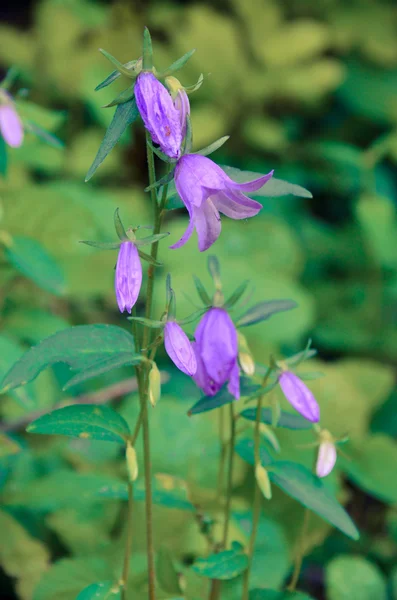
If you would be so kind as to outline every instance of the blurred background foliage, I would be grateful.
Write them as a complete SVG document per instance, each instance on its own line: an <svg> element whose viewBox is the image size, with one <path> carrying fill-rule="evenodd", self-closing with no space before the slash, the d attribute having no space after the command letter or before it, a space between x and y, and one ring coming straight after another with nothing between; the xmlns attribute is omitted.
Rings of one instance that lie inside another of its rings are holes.
<svg viewBox="0 0 397 600"><path fill-rule="evenodd" d="M309 188L314 198L264 198L261 215L246 222L222 221L223 234L212 250L220 258L226 294L247 278L252 282L252 300L292 298L299 308L246 331L256 362L265 364L270 354L298 352L310 336L320 355L307 368L325 375L310 384L322 408L322 425L338 436L350 435L330 482L361 530L360 542L350 542L318 518L311 518L301 585L314 598L336 600L397 599L397 421L395 381L397 354L397 8L393 0L219 0L215 2L40 0L23 8L9 6L0 26L0 67L19 69L17 86L28 88L28 96L18 100L19 109L64 141L64 149L54 149L28 134L21 149L10 150L7 176L0 179L2 266L0 272L1 303L0 374L4 374L26 347L71 324L103 322L122 323L112 290L115 255L79 244L79 240L114 240L113 213L118 206L126 226L150 223L142 128L130 129L88 184L82 183L114 111L100 108L115 97L117 85L95 93L94 88L112 70L97 48L104 48L124 63L140 55L142 26L148 25L154 38L156 67L162 69L193 47L198 50L180 75L183 84L191 85L202 71L206 81L191 99L195 149L231 133L231 139L214 157L218 163L263 173L274 167L276 176ZM64 370L56 368L2 400L1 468L2 496L0 559L4 597L26 600L73 600L85 585L117 575L122 555L124 504L118 500L99 501L83 494L87 474L124 476L117 446L92 442L26 438L20 429L23 419L60 402ZM172 370L164 357L160 365L170 376L160 403L152 413L154 468L162 487L187 491L215 521L213 535L219 535L219 506L214 497L219 449L217 414L185 416L200 394L186 378ZM288 577L304 509L277 491L264 508L251 583L256 587L279 588ZM199 516L174 508L156 506L155 523L157 547L170 554L187 581L186 599L201 600L207 596L208 582L188 568L194 558L206 554L208 541L200 529ZM193 272L208 284L205 255L198 253L194 238L180 251L170 251L162 242L161 255L164 265L156 287L156 309L163 309L165 272L172 272L180 318L193 312ZM238 459L234 483L232 539L247 542L253 478L250 467ZM134 598L146 598L142 508L138 502L132 571ZM280 432L281 458L291 458L311 467L315 451L300 448L312 440L310 432ZM166 224L173 244L186 227L187 215L180 209L170 211ZM127 370L72 389L75 397L130 376ZM132 423L137 413L136 397L129 393L115 404ZM162 598L176 598L175 583L164 568ZM238 599L241 580L225 583L222 599ZM6 248L11 235L13 252Z"/></svg>

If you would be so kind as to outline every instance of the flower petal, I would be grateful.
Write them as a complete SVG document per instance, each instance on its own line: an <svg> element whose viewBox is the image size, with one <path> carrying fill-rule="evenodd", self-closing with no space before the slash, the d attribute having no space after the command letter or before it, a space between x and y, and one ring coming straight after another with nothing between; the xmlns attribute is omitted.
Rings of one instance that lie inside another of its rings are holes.
<svg viewBox="0 0 397 600"><path fill-rule="evenodd" d="M175 185L178 193L185 205L190 205L198 207L203 203L210 194L207 188L217 190L224 188L224 178L226 175L213 161L203 156L192 154L184 155L178 162L175 172Z"/></svg>
<svg viewBox="0 0 397 600"><path fill-rule="evenodd" d="M198 387L203 391L205 395L209 396L213 396L219 391L222 386L214 382L208 375L201 357L199 346L196 342L192 342L192 346L194 350L196 358L197 365L197 369L195 374L193 375L193 379Z"/></svg>
<svg viewBox="0 0 397 600"><path fill-rule="evenodd" d="M132 242L127 241L120 245L115 274L115 291L120 313L126 310L130 313L138 298L142 281L142 268L137 248Z"/></svg>
<svg viewBox="0 0 397 600"><path fill-rule="evenodd" d="M272 170L271 172L252 181L243 183L234 182L232 179L228 178L228 186L238 189L243 192L253 192L258 190L265 185L265 184L273 175L274 171Z"/></svg>
<svg viewBox="0 0 397 600"><path fill-rule="evenodd" d="M233 219L242 219L254 216L262 209L262 205L258 202L249 198L240 192L228 190L227 191L215 193L216 194L210 196L210 199L216 207L218 211Z"/></svg>
<svg viewBox="0 0 397 600"><path fill-rule="evenodd" d="M335 444L329 441L324 441L320 444L316 466L316 474L320 477L324 477L328 475L332 470L336 462L337 457L337 453L336 449Z"/></svg>
<svg viewBox="0 0 397 600"><path fill-rule="evenodd" d="M24 135L23 126L16 110L12 104L0 105L0 132L6 143L11 147L19 147L22 143Z"/></svg>
<svg viewBox="0 0 397 600"><path fill-rule="evenodd" d="M164 344L168 355L177 367L184 373L192 377L196 373L197 367L196 357L191 343L187 336L180 326L175 321L170 321L166 323L164 330Z"/></svg>
<svg viewBox="0 0 397 600"><path fill-rule="evenodd" d="M193 208L194 224L196 228L198 237L198 246L200 251L202 252L208 249L219 237L221 230L221 222L219 213L212 202L209 199L204 202L200 208Z"/></svg>
<svg viewBox="0 0 397 600"><path fill-rule="evenodd" d="M183 235L178 242L177 242L169 247L171 249L177 249L187 243L187 242L190 238L193 232L195 224L192 210L190 204L186 204L186 207L189 213L189 220L190 218L189 224Z"/></svg>
<svg viewBox="0 0 397 600"><path fill-rule="evenodd" d="M237 399L241 398L240 397L240 383L239 368L237 360L236 360L229 377L228 391Z"/></svg>
<svg viewBox="0 0 397 600"><path fill-rule="evenodd" d="M302 380L293 373L289 371L284 371L279 377L278 381L285 396L288 401L303 417L312 422L319 422L320 412L319 406L312 393Z"/></svg>
<svg viewBox="0 0 397 600"><path fill-rule="evenodd" d="M234 325L226 310L214 307L209 310L202 318L195 331L195 337L200 354L202 360L208 377L221 387L229 378L233 368L237 361L238 345L237 340L237 333Z"/></svg>

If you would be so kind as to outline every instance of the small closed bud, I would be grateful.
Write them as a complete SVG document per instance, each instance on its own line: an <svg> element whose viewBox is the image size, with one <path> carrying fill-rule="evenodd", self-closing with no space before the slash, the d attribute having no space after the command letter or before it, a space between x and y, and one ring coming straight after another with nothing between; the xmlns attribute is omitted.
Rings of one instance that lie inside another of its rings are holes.
<svg viewBox="0 0 397 600"><path fill-rule="evenodd" d="M155 362L153 362L149 373L149 400L153 408L157 403L161 396L161 379L160 372Z"/></svg>
<svg viewBox="0 0 397 600"><path fill-rule="evenodd" d="M246 339L244 335L238 330L238 355L239 363L243 372L247 375L250 376L254 375L255 371L255 364Z"/></svg>
<svg viewBox="0 0 397 600"><path fill-rule="evenodd" d="M137 457L135 449L130 442L127 442L126 453L126 459L129 482L133 482L137 479L138 475L138 466Z"/></svg>
<svg viewBox="0 0 397 600"><path fill-rule="evenodd" d="M258 462L255 468L255 475L257 483L265 498L269 500L272 498L271 482L270 481L267 470Z"/></svg>
<svg viewBox="0 0 397 600"><path fill-rule="evenodd" d="M115 292L120 312L126 311L130 313L138 298L142 281L142 268L137 247L130 241L126 241L121 243L119 251L115 274Z"/></svg>
<svg viewBox="0 0 397 600"><path fill-rule="evenodd" d="M324 429L320 433L320 444L317 458L316 467L316 473L318 477L325 477L330 474L335 465L337 457L337 453L336 448L333 437L330 432Z"/></svg>
<svg viewBox="0 0 397 600"><path fill-rule="evenodd" d="M197 363L195 354L191 342L178 323L174 321L168 321L165 326L164 331L164 342L166 351L168 355L180 371L192 377L197 372Z"/></svg>
<svg viewBox="0 0 397 600"><path fill-rule="evenodd" d="M319 406L311 391L299 377L290 371L286 370L279 375L278 382L288 402L307 420L314 423L319 421L320 415L320 411Z"/></svg>

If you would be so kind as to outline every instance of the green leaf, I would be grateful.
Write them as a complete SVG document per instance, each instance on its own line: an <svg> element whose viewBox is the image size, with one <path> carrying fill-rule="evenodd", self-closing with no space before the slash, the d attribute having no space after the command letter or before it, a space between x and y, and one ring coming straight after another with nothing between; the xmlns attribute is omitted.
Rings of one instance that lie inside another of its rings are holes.
<svg viewBox="0 0 397 600"><path fill-rule="evenodd" d="M161 589L168 594L181 594L180 578L174 564L171 554L168 549L161 546L157 554L156 567L156 576Z"/></svg>
<svg viewBox="0 0 397 600"><path fill-rule="evenodd" d="M308 421L298 413L297 414L289 413L285 411L281 411L279 419L276 426L294 430L303 430L312 428L312 423ZM272 412L271 408L263 408L261 411L260 421L266 424L272 425L273 421ZM240 414L240 416L251 421L256 421L256 408L250 408L243 410Z"/></svg>
<svg viewBox="0 0 397 600"><path fill-rule="evenodd" d="M167 185L173 180L174 176L175 169L172 169L172 170L154 183L146 187L144 191L147 192L153 189L155 189L159 187Z"/></svg>
<svg viewBox="0 0 397 600"><path fill-rule="evenodd" d="M131 321L135 321L147 327L154 328L154 329L164 327L165 323L162 321L158 320L154 320L148 319L144 317L138 317L132 316L126 318Z"/></svg>
<svg viewBox="0 0 397 600"><path fill-rule="evenodd" d="M143 62L142 64L143 70L151 70L153 66L153 53L151 36L148 28L145 26L143 36L143 57L142 55Z"/></svg>
<svg viewBox="0 0 397 600"><path fill-rule="evenodd" d="M237 441L235 445L235 451L242 459L248 463L253 466L255 465L254 444L253 440L245 438ZM260 461L263 466L267 467L273 463L273 459L269 453L262 444L260 447ZM270 477L270 471L269 474Z"/></svg>
<svg viewBox="0 0 397 600"><path fill-rule="evenodd" d="M70 379L63 387L63 391L68 389L89 379L102 375L114 369L120 368L129 365L135 365L142 361L143 357L140 355L123 352L111 357L107 357L79 373Z"/></svg>
<svg viewBox="0 0 397 600"><path fill-rule="evenodd" d="M303 592L295 591L294 592L273 590L269 589L255 589L250 591L249 596L249 600L313 600L312 597Z"/></svg>
<svg viewBox="0 0 397 600"><path fill-rule="evenodd" d="M118 236L121 241L129 241L129 239L126 232L120 217L119 212L119 208L117 208L114 213L114 224L117 236Z"/></svg>
<svg viewBox="0 0 397 600"><path fill-rule="evenodd" d="M158 242L163 239L169 236L169 232L163 232L165 233L156 234L149 236L145 238L135 240L134 243L137 247L139 247L152 244Z"/></svg>
<svg viewBox="0 0 397 600"><path fill-rule="evenodd" d="M248 566L248 556L243 552L243 548L238 542L233 542L231 550L228 550L211 555L204 559L197 559L191 568L200 575L211 579L228 580L235 578L246 570Z"/></svg>
<svg viewBox="0 0 397 600"><path fill-rule="evenodd" d="M120 588L111 581L105 581L91 584L85 588L80 592L76 598L76 600L120 600Z"/></svg>
<svg viewBox="0 0 397 600"><path fill-rule="evenodd" d="M196 50L192 49L186 53L169 66L164 72L159 75L159 77L163 78L168 76L176 72L182 68L187 62L189 60Z"/></svg>
<svg viewBox="0 0 397 600"><path fill-rule="evenodd" d="M81 240L80 243L86 244L86 245L100 249L109 250L119 249L121 242L99 242L93 241Z"/></svg>
<svg viewBox="0 0 397 600"><path fill-rule="evenodd" d="M226 384L218 393L213 396L203 396L188 412L189 416L213 410L236 400L234 396L227 390ZM261 386L251 383L249 379L243 377L240 380L240 391L241 397L248 396L259 390Z"/></svg>
<svg viewBox="0 0 397 600"><path fill-rule="evenodd" d="M134 91L135 83L133 83L127 88L119 94L111 101L107 104L102 107L104 108L110 108L127 102L132 99L134 95Z"/></svg>
<svg viewBox="0 0 397 600"><path fill-rule="evenodd" d="M62 295L65 291L65 282L63 274L56 262L36 240L20 236L14 236L11 245L5 248L5 255L9 262L22 274L36 283L39 287L56 295Z"/></svg>
<svg viewBox="0 0 397 600"><path fill-rule="evenodd" d="M218 258L214 255L209 255L207 263L208 269L209 272L214 282L215 286L219 285L220 287L220 266Z"/></svg>
<svg viewBox="0 0 397 600"><path fill-rule="evenodd" d="M289 195L306 198L312 198L312 193L300 186L289 182L272 177L260 190L254 192L252 195L266 197L279 197ZM230 178L239 183L243 183L254 180L264 175L263 174L247 171L242 171L236 168L222 165L222 168Z"/></svg>
<svg viewBox="0 0 397 600"><path fill-rule="evenodd" d="M24 353L23 347L5 336L0 336L0 376L2 379L12 366ZM31 385L25 388L11 391L10 396L15 399L22 408L31 410L36 407L36 400L34 391Z"/></svg>
<svg viewBox="0 0 397 600"><path fill-rule="evenodd" d="M198 293L205 306L210 306L211 304L211 299L206 290L200 279L197 276L193 275L194 282Z"/></svg>
<svg viewBox="0 0 397 600"><path fill-rule="evenodd" d="M34 135L54 148L62 149L64 146L63 142L56 137L56 136L49 132L44 129L33 122L28 120L24 120L24 126L26 130L31 132Z"/></svg>
<svg viewBox="0 0 397 600"><path fill-rule="evenodd" d="M104 56L113 64L114 64L119 72L124 75L130 78L134 77L134 73L122 63L119 61L108 52L105 50L100 48L99 51Z"/></svg>
<svg viewBox="0 0 397 600"><path fill-rule="evenodd" d="M145 254L142 250L138 250L139 257L146 261L153 265L153 266L160 267L164 264L156 260L150 255L146 253Z"/></svg>
<svg viewBox="0 0 397 600"><path fill-rule="evenodd" d="M111 84L121 76L121 72L118 70L114 70L106 79L96 86L95 91L98 91L110 85ZM123 67L127 69L129 71L133 71L135 66L136 65L138 61L137 60L133 60L131 61L127 61L129 62L123 64ZM104 52L101 53L105 56Z"/></svg>
<svg viewBox="0 0 397 600"><path fill-rule="evenodd" d="M7 171L7 147L5 142L2 136L0 134L0 174L4 176L6 175Z"/></svg>
<svg viewBox="0 0 397 600"><path fill-rule="evenodd" d="M359 532L350 517L321 479L312 474L309 470L299 464L287 461L279 461L272 464L269 473L270 480L287 494L317 514L325 520L348 536L355 540L359 539Z"/></svg>
<svg viewBox="0 0 397 600"><path fill-rule="evenodd" d="M108 406L86 404L69 406L55 410L33 421L27 428L28 433L62 435L86 439L124 443L127 439L131 432L127 423L121 416Z"/></svg>
<svg viewBox="0 0 397 600"><path fill-rule="evenodd" d="M114 147L128 126L132 124L135 121L139 114L136 103L135 98L133 98L126 103L118 105L115 111L114 116L106 132L103 140L94 161L89 170L85 179L86 183L91 178L110 152Z"/></svg>
<svg viewBox="0 0 397 600"><path fill-rule="evenodd" d="M211 144L200 150L194 153L200 155L205 156L209 155L214 152L222 146L230 137L231 136L224 136L222 137Z"/></svg>
<svg viewBox="0 0 397 600"><path fill-rule="evenodd" d="M297 303L291 300L274 300L272 301L267 301L261 302L255 305L242 315L238 320L236 324L237 327L242 327L258 323L268 319L275 314L282 312L291 310L297 307Z"/></svg>
<svg viewBox="0 0 397 600"><path fill-rule="evenodd" d="M332 600L384 600L388 597L386 587L384 576L377 566L364 558L359 556L337 556L326 566L326 579L327 599Z"/></svg>
<svg viewBox="0 0 397 600"><path fill-rule="evenodd" d="M3 393L32 381L43 369L58 362L67 363L72 370L83 371L106 359L111 359L120 353L126 353L135 354L135 348L133 336L123 329L116 326L100 324L96 325L83 325L69 328L54 334L29 350L13 365L4 378L0 392Z"/></svg>
<svg viewBox="0 0 397 600"><path fill-rule="evenodd" d="M249 280L246 280L237 288L225 303L224 306L225 309L231 308L238 302L245 292L247 287L249 283Z"/></svg>

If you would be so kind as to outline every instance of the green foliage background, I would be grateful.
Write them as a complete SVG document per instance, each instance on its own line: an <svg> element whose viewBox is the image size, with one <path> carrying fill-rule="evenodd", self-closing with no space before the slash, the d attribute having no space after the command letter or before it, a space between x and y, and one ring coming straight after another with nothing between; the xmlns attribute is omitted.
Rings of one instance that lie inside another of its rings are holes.
<svg viewBox="0 0 397 600"><path fill-rule="evenodd" d="M28 346L71 324L124 323L116 308L113 289L114 255L79 244L79 240L114 240L113 213L118 206L126 226L150 223L150 201L142 190L147 185L142 128L130 130L87 185L83 181L114 110L100 108L116 96L114 87L95 93L94 88L112 70L97 48L104 48L123 62L139 57L143 25L148 25L153 35L156 65L159 70L193 47L198 49L180 76L183 84L193 84L202 71L206 80L191 102L195 149L231 133L231 139L214 157L219 163L263 173L274 167L276 176L309 188L314 198L262 198L264 208L259 217L240 223L223 218L223 234L212 250L219 256L226 295L247 277L253 283L252 301L293 298L300 307L246 331L256 362L265 364L271 351L278 356L299 351L310 336L320 355L306 367L325 376L309 384L321 405L322 425L337 436L350 435L330 482L361 530L360 542L349 541L317 517L311 518L306 560L300 587L314 597L335 600L397 599L397 465L395 370L397 355L397 13L395 3L377 0L224 0L217 2L91 2L84 0L42 0L34 4L31 23L24 30L0 24L0 65L19 69L20 83L29 89L29 100L17 100L22 111L65 142L64 149L53 149L29 134L22 148L10 151L7 177L0 179L1 243L14 238L14 254L5 249L0 272L1 305L0 370L2 376ZM73 600L86 585L118 577L122 557L125 504L121 499L104 500L82 492L88 486L110 485L113 476L126 477L117 444L55 438L31 439L15 421L60 403L65 371L59 367L41 374L37 381L2 398L1 478L0 559L5 597L16 595L23 600ZM188 418L186 412L201 394L163 358L159 365L169 375L160 403L151 414L154 470L161 488L189 494L215 521L213 535L219 535L221 514L215 494L219 449L217 416L212 413ZM207 596L208 581L189 567L194 560L207 554L207 541L191 512L156 504L155 525L163 598L201 600ZM253 587L279 589L290 571L303 508L277 490L271 502L264 505L252 578ZM163 308L165 272L172 272L180 318L192 312L193 272L209 285L205 255L199 254L195 237L180 251L167 250L168 240L161 243L162 270L157 282L155 302L159 315ZM238 458L234 481L232 539L247 543L253 482L252 468ZM137 501L131 599L145 598L143 506ZM301 448L313 439L309 432L280 432L281 456L311 467L315 450ZM130 368L73 388L73 397L130 377ZM127 394L113 404L129 422L135 422L138 406L136 395ZM186 213L176 209L166 221L172 244L186 227ZM21 268L19 235L36 241L40 247L24 249L33 261ZM223 584L222 599L239 599L240 578ZM169 554L186 581L186 597L170 575ZM55 260L63 274L45 261L42 248Z"/></svg>

